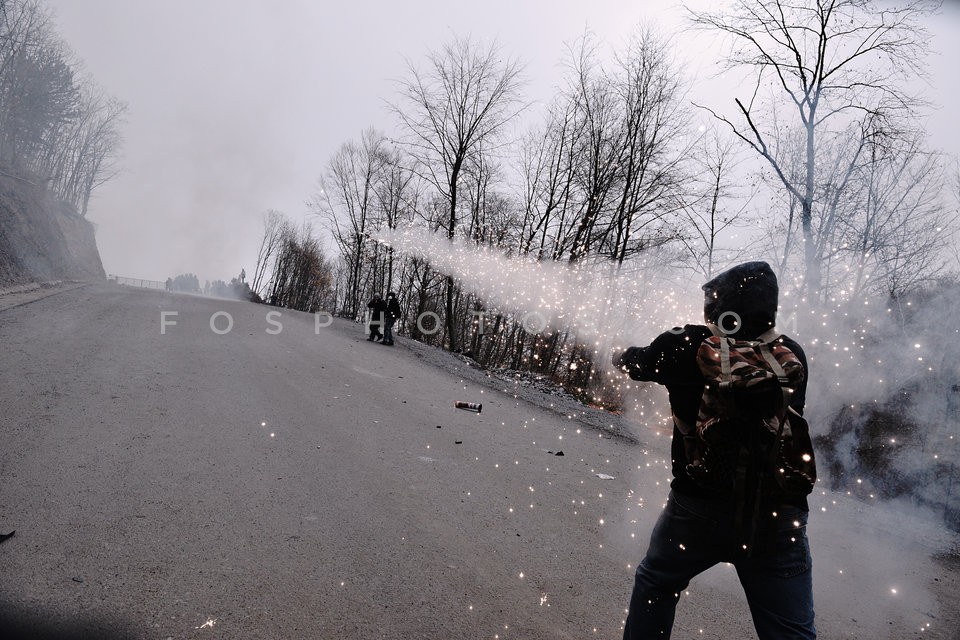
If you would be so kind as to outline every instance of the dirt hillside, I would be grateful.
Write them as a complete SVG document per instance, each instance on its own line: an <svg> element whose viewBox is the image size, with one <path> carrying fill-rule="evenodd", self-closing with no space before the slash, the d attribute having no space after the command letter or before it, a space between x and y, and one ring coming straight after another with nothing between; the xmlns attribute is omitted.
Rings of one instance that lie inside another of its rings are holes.
<svg viewBox="0 0 960 640"><path fill-rule="evenodd" d="M105 274L96 244L94 228L89 221L79 216L71 206L55 198L40 183L15 177L0 170L0 286L35 281L64 280L94 280L103 278Z"/></svg>

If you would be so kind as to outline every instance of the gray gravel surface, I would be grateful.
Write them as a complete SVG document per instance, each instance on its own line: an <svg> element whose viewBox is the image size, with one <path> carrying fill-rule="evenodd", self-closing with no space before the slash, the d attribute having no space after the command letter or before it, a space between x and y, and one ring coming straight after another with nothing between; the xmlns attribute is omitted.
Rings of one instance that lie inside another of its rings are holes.
<svg viewBox="0 0 960 640"><path fill-rule="evenodd" d="M311 315L282 311L280 334L262 306L102 284L73 289L0 312L0 534L17 532L0 545L0 632L20 629L22 637L223 638L619 638L635 565L667 491L667 440L649 428L496 378L460 359L398 337L394 348L365 341L360 325L338 320L318 329ZM815 557L819 628L823 638L957 638L958 574L951 536L921 522L907 534L861 505L825 494L816 497L811 529ZM696 579L681 603L674 638L753 638L747 609L732 571L722 565ZM480 415L453 408L456 399L483 403ZM165 310L177 324L160 328Z"/></svg>

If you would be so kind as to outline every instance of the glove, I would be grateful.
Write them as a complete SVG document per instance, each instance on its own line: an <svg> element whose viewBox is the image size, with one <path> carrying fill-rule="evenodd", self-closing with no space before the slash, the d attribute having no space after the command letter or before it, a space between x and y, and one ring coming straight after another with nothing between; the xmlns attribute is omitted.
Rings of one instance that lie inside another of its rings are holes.
<svg viewBox="0 0 960 640"><path fill-rule="evenodd" d="M618 354L615 353L612 360L614 365L619 368L624 369L640 365L642 361L642 357L645 349L640 347L631 347Z"/></svg>

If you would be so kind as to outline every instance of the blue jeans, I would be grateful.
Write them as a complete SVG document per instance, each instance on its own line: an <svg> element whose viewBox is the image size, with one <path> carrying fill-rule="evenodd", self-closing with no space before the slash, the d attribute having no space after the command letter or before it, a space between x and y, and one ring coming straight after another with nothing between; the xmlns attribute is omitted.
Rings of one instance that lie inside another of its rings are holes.
<svg viewBox="0 0 960 640"><path fill-rule="evenodd" d="M812 639L816 637L812 591L811 558L806 534L807 512L798 508L786 506L774 509L776 530L773 550L748 557L735 551L739 544L731 506L726 503L671 492L667 505L655 525L646 556L637 568L624 635L624 640L670 639L678 598L694 576L721 562L729 562L735 566L749 605L755 628L760 640Z"/></svg>
<svg viewBox="0 0 960 640"><path fill-rule="evenodd" d="M387 316L385 322L383 342L389 344L393 344L393 336L392 329L396 321L396 319L388 315Z"/></svg>

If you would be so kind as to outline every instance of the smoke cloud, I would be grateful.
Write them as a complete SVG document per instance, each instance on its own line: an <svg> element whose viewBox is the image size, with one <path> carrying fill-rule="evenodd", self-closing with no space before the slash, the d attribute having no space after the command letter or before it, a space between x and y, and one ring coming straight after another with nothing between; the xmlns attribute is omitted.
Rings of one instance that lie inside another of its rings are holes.
<svg viewBox="0 0 960 640"><path fill-rule="evenodd" d="M939 557L958 552L956 492L960 407L960 335L956 320L960 307L960 289L949 286L910 300L845 302L830 308L811 308L783 282L778 327L804 344L810 365L807 413L817 440L821 481L810 498L811 512L809 531L813 552L818 614L833 620L849 620L850 637L902 637L909 632L922 632L929 637L946 637L945 617L931 578L945 573ZM665 329L702 318L700 285L685 273L659 264L656 257L620 268L606 263L567 265L517 257L462 241L452 241L419 228L377 234L376 241L428 260L434 268L459 280L463 287L504 312L542 315L551 329L567 327L596 348L601 366L608 362L607 354L628 344L644 345ZM627 497L627 533L642 546L666 495L670 472L665 453L670 432L668 403L660 387L623 381L631 424L652 447L641 452ZM694 603L716 597L716 589L736 590L735 573L720 565L696 580L684 597ZM634 566L642 549L624 549L626 563Z"/></svg>
<svg viewBox="0 0 960 640"><path fill-rule="evenodd" d="M821 476L833 475L831 489L870 499L910 496L917 505L934 507L955 520L952 484L956 471L960 385L960 330L954 321L960 311L960 291L952 287L911 300L846 302L827 308L810 306L783 284L778 327L799 340L806 350L810 366L807 414L822 453ZM608 262L590 262L573 265L518 257L462 240L451 240L418 227L378 233L374 239L406 254L426 258L435 269L458 280L467 291L480 297L499 312L511 313L531 329L571 329L580 341L596 349L598 367L609 366L610 354L627 346L646 344L665 329L703 320L699 284L684 271L670 267L657 255L622 267ZM631 416L651 425L668 426L668 415L660 394L636 390L624 379Z"/></svg>
<svg viewBox="0 0 960 640"><path fill-rule="evenodd" d="M683 274L659 264L656 255L638 263L619 266L609 262L583 262L574 265L513 256L460 239L451 240L418 227L379 231L373 239L406 254L428 259L433 268L460 281L465 289L481 298L499 311L513 314L533 327L540 323L550 330L568 328L575 332L579 339L602 353L650 340L665 329L687 322L701 322L702 312L698 307L702 295L696 285Z"/></svg>

